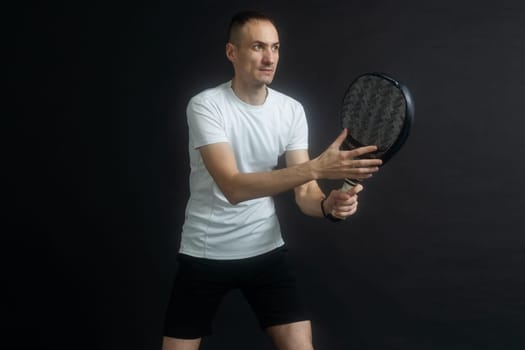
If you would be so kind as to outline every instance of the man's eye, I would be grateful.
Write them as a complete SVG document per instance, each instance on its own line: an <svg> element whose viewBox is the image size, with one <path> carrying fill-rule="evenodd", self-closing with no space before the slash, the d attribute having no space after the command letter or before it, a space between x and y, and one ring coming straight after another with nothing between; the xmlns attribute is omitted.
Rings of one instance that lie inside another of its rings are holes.
<svg viewBox="0 0 525 350"><path fill-rule="evenodd" d="M262 46L260 45L254 45L254 50L258 51L262 49Z"/></svg>
<svg viewBox="0 0 525 350"><path fill-rule="evenodd" d="M279 51L279 46L274 46L273 49L274 52Z"/></svg>

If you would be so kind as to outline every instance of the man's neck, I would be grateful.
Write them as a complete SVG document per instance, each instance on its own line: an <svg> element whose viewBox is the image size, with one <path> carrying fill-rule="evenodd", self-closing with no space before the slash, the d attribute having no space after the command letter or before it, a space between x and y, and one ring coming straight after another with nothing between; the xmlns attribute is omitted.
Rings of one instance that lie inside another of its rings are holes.
<svg viewBox="0 0 525 350"><path fill-rule="evenodd" d="M232 89L238 98L247 103L253 105L261 105L265 102L268 92L268 90L265 84L259 85L250 85L244 84L238 80L233 77L231 85Z"/></svg>

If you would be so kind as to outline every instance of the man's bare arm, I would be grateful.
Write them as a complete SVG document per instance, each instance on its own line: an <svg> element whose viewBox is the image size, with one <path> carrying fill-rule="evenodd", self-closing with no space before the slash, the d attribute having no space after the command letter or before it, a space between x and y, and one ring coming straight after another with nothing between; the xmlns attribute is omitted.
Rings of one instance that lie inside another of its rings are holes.
<svg viewBox="0 0 525 350"><path fill-rule="evenodd" d="M361 160L353 159L360 155L375 151L377 147L371 146L364 147L349 151L340 151L340 146L346 136L345 129L334 142L319 156L311 160L291 165L285 168L266 172L242 173L238 170L233 151L228 143L217 143L204 146L199 149L205 165L211 175L230 203L235 204L247 200L267 196L272 196L317 179L341 179L348 177L359 179L367 178L377 171L381 161L374 159L365 159Z"/></svg>
<svg viewBox="0 0 525 350"><path fill-rule="evenodd" d="M318 184L316 180L312 180L303 184L299 185L294 188L295 200L301 211L307 215L319 217L323 216L320 206L321 200L325 198L325 196ZM288 151L286 154L286 163L288 167L292 167L296 165L308 162L310 160L308 152L305 150L297 150L295 151Z"/></svg>
<svg viewBox="0 0 525 350"><path fill-rule="evenodd" d="M332 190L327 197L321 189L316 180L311 181L294 188L296 202L298 206L304 214L316 217L322 217L324 212L320 209L323 204L325 214L335 212L341 219L352 215L357 211L358 198L357 194L364 188L359 184L350 190L345 192L337 190ZM288 166L291 166L306 162L310 159L306 150L299 151L290 151L286 153L286 161ZM321 202L324 198L325 202Z"/></svg>

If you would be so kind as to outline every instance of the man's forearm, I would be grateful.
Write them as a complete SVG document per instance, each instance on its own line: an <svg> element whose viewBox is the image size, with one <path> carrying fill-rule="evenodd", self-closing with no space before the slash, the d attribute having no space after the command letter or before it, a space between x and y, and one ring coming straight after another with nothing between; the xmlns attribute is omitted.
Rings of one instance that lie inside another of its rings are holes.
<svg viewBox="0 0 525 350"><path fill-rule="evenodd" d="M226 178L215 180L230 203L235 204L247 200L268 196L273 196L295 188L313 180L315 176L308 161L307 163L292 166L267 172L247 173L236 173Z"/></svg>
<svg viewBox="0 0 525 350"><path fill-rule="evenodd" d="M321 208L321 201L326 197L318 185L316 181L312 181L303 185L302 185L295 188L295 199L298 206L303 213L310 216L317 217L322 217L323 215Z"/></svg>

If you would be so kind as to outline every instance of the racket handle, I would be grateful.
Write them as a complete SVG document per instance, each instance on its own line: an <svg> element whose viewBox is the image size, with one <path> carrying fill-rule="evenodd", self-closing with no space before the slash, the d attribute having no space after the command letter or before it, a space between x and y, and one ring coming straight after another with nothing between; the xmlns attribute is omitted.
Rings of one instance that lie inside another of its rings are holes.
<svg viewBox="0 0 525 350"><path fill-rule="evenodd" d="M356 186L359 182L356 180L345 178L344 182L340 190L345 192ZM331 214L333 216L339 219L344 220L346 219L346 217L342 217L335 215L335 211L333 210Z"/></svg>
<svg viewBox="0 0 525 350"><path fill-rule="evenodd" d="M348 178L345 178L344 182L340 190L345 192L356 186L359 182L357 180L353 180Z"/></svg>

